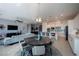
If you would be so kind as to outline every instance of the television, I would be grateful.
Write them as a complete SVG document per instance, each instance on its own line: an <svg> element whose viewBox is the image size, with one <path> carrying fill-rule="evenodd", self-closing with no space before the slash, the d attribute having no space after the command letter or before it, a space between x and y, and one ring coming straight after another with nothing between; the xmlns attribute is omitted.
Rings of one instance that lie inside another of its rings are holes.
<svg viewBox="0 0 79 59"><path fill-rule="evenodd" d="M18 30L18 26L14 25L8 25L8 30Z"/></svg>

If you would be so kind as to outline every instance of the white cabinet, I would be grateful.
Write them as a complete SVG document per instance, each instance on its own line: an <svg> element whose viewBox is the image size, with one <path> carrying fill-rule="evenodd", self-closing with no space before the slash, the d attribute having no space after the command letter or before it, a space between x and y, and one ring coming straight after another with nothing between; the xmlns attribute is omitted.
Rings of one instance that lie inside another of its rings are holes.
<svg viewBox="0 0 79 59"><path fill-rule="evenodd" d="M74 41L72 37L70 37L69 40L68 40L73 51L74 51Z"/></svg>
<svg viewBox="0 0 79 59"><path fill-rule="evenodd" d="M68 41L69 41L69 43L73 51L73 53L74 53L79 56L79 37L77 36L75 36L71 35Z"/></svg>
<svg viewBox="0 0 79 59"><path fill-rule="evenodd" d="M74 41L75 45L74 47L75 49L74 50L77 55L79 56L79 37L74 37L75 43Z"/></svg>

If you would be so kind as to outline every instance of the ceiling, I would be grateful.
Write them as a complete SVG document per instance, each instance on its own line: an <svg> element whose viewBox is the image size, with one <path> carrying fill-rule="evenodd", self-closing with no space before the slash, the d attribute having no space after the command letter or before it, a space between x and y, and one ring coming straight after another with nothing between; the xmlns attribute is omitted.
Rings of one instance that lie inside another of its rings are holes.
<svg viewBox="0 0 79 59"><path fill-rule="evenodd" d="M78 13L79 11L79 4L75 3L0 3L0 18L3 18L11 20L22 20L26 23L31 23L35 22L35 20L36 18L41 17L43 21L50 20L52 20L65 19L65 20L74 18Z"/></svg>

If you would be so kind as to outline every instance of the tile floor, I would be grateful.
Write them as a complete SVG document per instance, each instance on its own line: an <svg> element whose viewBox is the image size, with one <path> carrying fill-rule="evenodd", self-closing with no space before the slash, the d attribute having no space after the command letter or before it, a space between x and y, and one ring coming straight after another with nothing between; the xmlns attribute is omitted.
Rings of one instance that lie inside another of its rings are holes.
<svg viewBox="0 0 79 59"><path fill-rule="evenodd" d="M53 46L59 50L63 56L74 56L73 52L72 54L72 49L71 49L68 41L64 39L66 38L64 37L59 37L58 40L56 40L53 44Z"/></svg>
<svg viewBox="0 0 79 59"><path fill-rule="evenodd" d="M51 45L53 46L59 50L63 56L74 56L74 54L73 54L68 42L69 41L66 41L64 37L59 37L58 40L54 41L55 42ZM13 44L15 45L5 46L0 46L0 56L15 56L15 54L19 49L20 51L20 47L19 44ZM53 39L52 38L52 40L53 40Z"/></svg>

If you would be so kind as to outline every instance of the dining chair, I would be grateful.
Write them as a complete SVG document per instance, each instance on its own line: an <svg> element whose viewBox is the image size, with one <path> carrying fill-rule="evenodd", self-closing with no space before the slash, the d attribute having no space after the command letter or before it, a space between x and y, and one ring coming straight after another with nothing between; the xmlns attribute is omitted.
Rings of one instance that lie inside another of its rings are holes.
<svg viewBox="0 0 79 59"><path fill-rule="evenodd" d="M32 48L32 52L33 56L36 56L45 55L45 46L33 46Z"/></svg>
<svg viewBox="0 0 79 59"><path fill-rule="evenodd" d="M27 43L19 41L21 52L21 56L28 56L32 55L32 51L30 50L32 50L32 46L27 44Z"/></svg>

